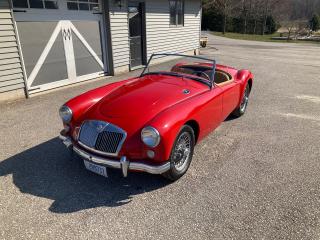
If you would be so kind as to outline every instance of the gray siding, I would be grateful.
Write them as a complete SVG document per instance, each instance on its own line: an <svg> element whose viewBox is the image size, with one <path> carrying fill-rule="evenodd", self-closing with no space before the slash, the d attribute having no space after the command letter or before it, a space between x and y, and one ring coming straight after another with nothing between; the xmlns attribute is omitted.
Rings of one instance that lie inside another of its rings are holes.
<svg viewBox="0 0 320 240"><path fill-rule="evenodd" d="M7 3L1 0L0 7L0 93L19 89L23 89L25 87L19 53L15 31L13 23L12 14Z"/></svg>
<svg viewBox="0 0 320 240"><path fill-rule="evenodd" d="M9 2L6 0L1 0L0 3L0 9L9 9Z"/></svg>
<svg viewBox="0 0 320 240"><path fill-rule="evenodd" d="M128 22L127 7L123 6L121 10L116 6L114 6L114 1L111 0L109 3L110 5L110 20L111 36L112 46L113 60L113 64L114 68L129 66L129 43Z"/></svg>
<svg viewBox="0 0 320 240"><path fill-rule="evenodd" d="M169 52L181 53L191 51L199 48L201 8L200 0L185 0L185 5L184 26L170 26L169 17L169 5L168 0L146 0L146 18L147 50L148 58L152 53Z"/></svg>
<svg viewBox="0 0 320 240"><path fill-rule="evenodd" d="M168 0L145 0L146 6L146 28L147 50L147 58L153 53L164 52L171 52L182 53L192 51L199 48L201 13L201 0L185 0L185 5L184 26L180 26L176 27L170 26L169 17L169 5ZM110 0L110 20L113 60L114 68L125 67L129 67L130 51L129 46L127 6L123 6L121 10L116 6L114 6L114 1Z"/></svg>

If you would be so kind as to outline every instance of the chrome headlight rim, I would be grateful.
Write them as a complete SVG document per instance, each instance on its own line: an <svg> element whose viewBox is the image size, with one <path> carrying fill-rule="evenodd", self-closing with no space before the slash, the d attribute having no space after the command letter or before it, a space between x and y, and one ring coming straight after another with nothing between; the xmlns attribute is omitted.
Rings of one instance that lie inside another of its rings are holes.
<svg viewBox="0 0 320 240"><path fill-rule="evenodd" d="M148 127L144 127L141 132L141 139L144 144L149 147L154 148L158 146L160 142L161 138L159 131L155 128L151 126L146 126ZM148 132L154 134L153 139L149 136L145 136L146 132Z"/></svg>
<svg viewBox="0 0 320 240"><path fill-rule="evenodd" d="M64 123L70 123L71 120L73 116L73 112L72 111L68 106L64 105L60 107L59 112L60 117Z"/></svg>

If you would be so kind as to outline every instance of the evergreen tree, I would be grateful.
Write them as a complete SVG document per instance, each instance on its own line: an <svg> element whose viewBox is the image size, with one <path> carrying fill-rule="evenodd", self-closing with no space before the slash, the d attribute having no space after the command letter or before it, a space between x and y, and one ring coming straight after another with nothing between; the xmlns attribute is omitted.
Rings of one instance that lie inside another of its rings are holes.
<svg viewBox="0 0 320 240"><path fill-rule="evenodd" d="M310 21L310 27L312 31L318 31L320 28L320 18L318 14L314 14L311 20Z"/></svg>

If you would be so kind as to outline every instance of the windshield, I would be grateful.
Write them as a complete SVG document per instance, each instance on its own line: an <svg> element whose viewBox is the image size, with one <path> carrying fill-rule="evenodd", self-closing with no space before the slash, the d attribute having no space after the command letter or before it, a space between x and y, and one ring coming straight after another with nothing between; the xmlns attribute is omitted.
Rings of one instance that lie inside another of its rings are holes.
<svg viewBox="0 0 320 240"><path fill-rule="evenodd" d="M153 54L150 58L141 75L141 76L153 74L157 74L175 76L182 77L197 81L207 85L208 85L211 89L213 85L216 66L216 62L213 60L197 56L191 56L179 54L173 54L162 53L158 54Z"/></svg>

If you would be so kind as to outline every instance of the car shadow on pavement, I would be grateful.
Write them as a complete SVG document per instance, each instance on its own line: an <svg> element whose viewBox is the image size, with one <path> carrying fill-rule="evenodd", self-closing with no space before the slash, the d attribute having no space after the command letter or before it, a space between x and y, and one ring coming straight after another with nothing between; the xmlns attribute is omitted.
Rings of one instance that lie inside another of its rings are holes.
<svg viewBox="0 0 320 240"><path fill-rule="evenodd" d="M123 178L121 172L116 170L108 170L109 178L105 178L94 174L84 169L83 162L77 157L71 155L58 138L55 138L36 146L0 162L0 177L5 175L12 174L14 184L19 188L21 192L30 194L36 196L54 200L49 210L56 213L69 213L81 210L103 206L110 207L117 207L129 203L135 195L141 194L167 186L169 182L160 176L146 174L144 173L129 173L128 178Z"/></svg>
<svg viewBox="0 0 320 240"><path fill-rule="evenodd" d="M226 122L232 121L237 119L239 118L231 114L223 121Z"/></svg>

